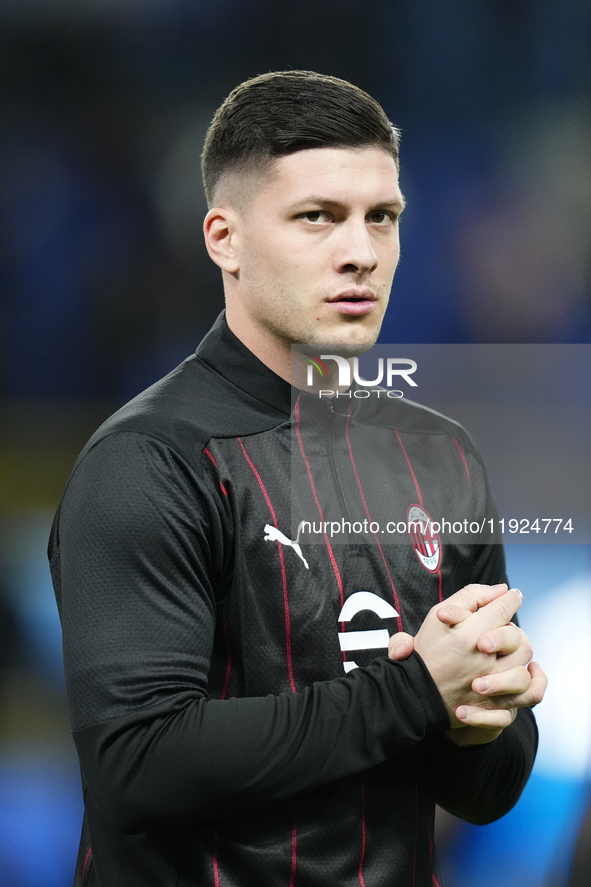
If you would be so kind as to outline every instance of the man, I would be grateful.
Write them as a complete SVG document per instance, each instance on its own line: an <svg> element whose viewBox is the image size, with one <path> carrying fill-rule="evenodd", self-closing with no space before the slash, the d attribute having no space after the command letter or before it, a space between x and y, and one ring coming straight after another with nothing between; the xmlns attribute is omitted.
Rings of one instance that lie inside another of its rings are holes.
<svg viewBox="0 0 591 887"><path fill-rule="evenodd" d="M306 72L265 74L236 88L213 118L202 158L209 209L204 228L208 252L222 270L227 308L191 359L125 407L96 432L77 462L57 514L50 543L51 566L63 625L67 688L84 786L86 809L75 884L244 887L248 885L424 885L438 883L432 837L435 802L475 822L498 818L516 802L532 766L537 737L530 706L541 700L546 682L521 631L511 621L522 595L507 588L501 546L449 546L436 572L424 571L411 545L382 547L351 539L343 546L299 544L291 540L290 437L294 429L306 481L297 491L305 508L326 506L323 481L310 458L311 432L300 420L303 412L318 410L321 428L332 412L329 402L302 393L291 415L291 345L331 343L350 355L366 350L377 338L399 256L398 219L404 202L398 184L398 135L375 100L346 82ZM490 499L479 455L460 426L415 407L409 408L423 440L456 454L457 486L473 510ZM406 406L388 431L389 467L382 479L404 498L407 483L421 484L423 478L402 461L409 414ZM369 478L354 447L370 425L335 398L339 442L348 441L359 488ZM365 628L365 616L387 626L392 649L348 655L347 623ZM319 445L329 460L336 449Z"/></svg>

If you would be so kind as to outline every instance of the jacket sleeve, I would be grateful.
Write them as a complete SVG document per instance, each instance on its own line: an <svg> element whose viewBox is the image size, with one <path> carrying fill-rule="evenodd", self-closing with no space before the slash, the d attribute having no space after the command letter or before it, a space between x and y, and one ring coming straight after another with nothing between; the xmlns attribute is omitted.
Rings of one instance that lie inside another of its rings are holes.
<svg viewBox="0 0 591 887"><path fill-rule="evenodd" d="M430 736L421 744L424 763L436 802L447 811L473 824L487 824L501 817L511 810L522 794L532 769L537 749L538 737L534 715L531 709L521 709L512 725L504 730L497 739L487 744L465 748L456 746L442 734Z"/></svg>
<svg viewBox="0 0 591 887"><path fill-rule="evenodd" d="M341 678L314 684L297 693L222 700L208 698L207 686L216 617L215 583L222 566L223 517L203 479L166 443L132 432L116 432L98 442L77 464L56 518L50 546L52 572L62 619L66 684L76 746L87 788L105 819L121 832L132 833L189 825L237 813L254 806L293 795L364 770L388 759L403 747L449 725L445 707L430 676L417 654L401 664L382 658Z"/></svg>
<svg viewBox="0 0 591 887"><path fill-rule="evenodd" d="M521 709L512 725L504 730L497 739L490 743L472 747L458 747L442 734L430 736L421 745L421 752L436 802L447 811L473 824L487 824L499 818L511 810L521 795L531 772L537 751L538 733L532 709ZM504 582L508 583L502 537L497 529L490 544L474 545L474 553L472 582L491 585ZM498 509L483 465L487 511L494 518L494 525L498 529ZM512 621L518 622L516 615Z"/></svg>

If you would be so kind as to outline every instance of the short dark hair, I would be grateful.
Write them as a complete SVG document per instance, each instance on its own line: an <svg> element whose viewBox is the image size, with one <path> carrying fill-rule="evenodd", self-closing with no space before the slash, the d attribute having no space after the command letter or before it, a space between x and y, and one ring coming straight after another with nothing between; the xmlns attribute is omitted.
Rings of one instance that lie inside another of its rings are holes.
<svg viewBox="0 0 591 887"><path fill-rule="evenodd" d="M342 79L309 71L289 70L263 74L242 83L232 91L217 111L208 130L201 159L204 186L208 204L212 203L216 187L223 176L231 172L257 172L271 164L275 159L305 149L324 147L380 147L389 152L398 167L399 130L392 125L379 103L363 90Z"/></svg>

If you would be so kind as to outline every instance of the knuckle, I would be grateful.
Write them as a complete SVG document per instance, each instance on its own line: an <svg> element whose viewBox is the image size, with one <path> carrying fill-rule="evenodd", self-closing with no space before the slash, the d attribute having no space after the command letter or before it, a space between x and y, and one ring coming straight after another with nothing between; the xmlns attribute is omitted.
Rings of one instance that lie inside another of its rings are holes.
<svg viewBox="0 0 591 887"><path fill-rule="evenodd" d="M533 649L531 644L528 639L526 639L526 643L524 643L524 654L527 658L528 663L533 657Z"/></svg>
<svg viewBox="0 0 591 887"><path fill-rule="evenodd" d="M529 688L532 684L532 678L526 666L524 665L519 667L519 682L522 693Z"/></svg>
<svg viewBox="0 0 591 887"><path fill-rule="evenodd" d="M518 632L519 630L510 625L505 629L504 642L504 650L508 653L514 653L521 647L521 639Z"/></svg>
<svg viewBox="0 0 591 887"><path fill-rule="evenodd" d="M439 609L442 609L442 605L441 603L437 603L430 608L429 613L430 616L435 617ZM447 601L444 601L444 606L450 607L449 600L449 598Z"/></svg>
<svg viewBox="0 0 591 887"><path fill-rule="evenodd" d="M524 656L527 656L528 663L533 657L533 649L530 641L528 637L522 629L518 629L520 636L520 648L523 652Z"/></svg>
<svg viewBox="0 0 591 887"><path fill-rule="evenodd" d="M496 710L492 726L502 729L509 725L511 722L511 716L510 711L504 709Z"/></svg>
<svg viewBox="0 0 591 887"><path fill-rule="evenodd" d="M503 596L503 597L496 600L495 603L497 606L503 623L508 623L513 615L515 611L511 606L506 599L507 595Z"/></svg>

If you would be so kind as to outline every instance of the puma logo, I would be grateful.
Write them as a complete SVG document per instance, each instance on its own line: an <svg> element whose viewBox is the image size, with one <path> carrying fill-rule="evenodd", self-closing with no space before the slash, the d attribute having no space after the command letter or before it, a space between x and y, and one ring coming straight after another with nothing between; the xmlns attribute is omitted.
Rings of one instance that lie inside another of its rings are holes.
<svg viewBox="0 0 591 887"><path fill-rule="evenodd" d="M265 525L264 530L265 534L264 541L278 541L283 545L291 547L302 561L307 570L309 566L302 553L300 545L298 543L301 528L304 521L301 521L298 527L298 532L295 540L291 540L275 527L269 524Z"/></svg>

